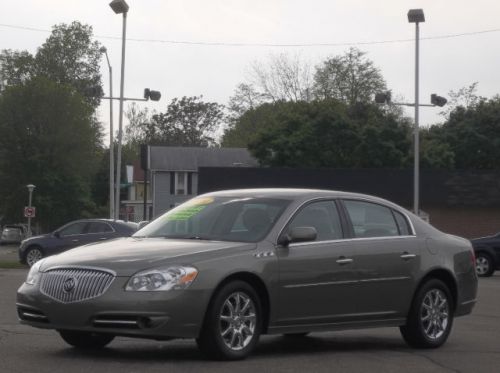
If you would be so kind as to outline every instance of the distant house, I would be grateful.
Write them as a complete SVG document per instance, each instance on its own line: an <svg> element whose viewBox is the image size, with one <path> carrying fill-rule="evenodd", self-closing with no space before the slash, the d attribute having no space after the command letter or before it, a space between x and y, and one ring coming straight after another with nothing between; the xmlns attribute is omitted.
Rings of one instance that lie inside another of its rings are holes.
<svg viewBox="0 0 500 373"><path fill-rule="evenodd" d="M122 208L120 212L120 218L125 220L138 222L144 220L149 220L149 217L152 216L152 211L151 186L149 180L146 180L146 190L147 194L146 207L146 217L144 217L144 195L145 191L144 180L144 172L141 167L139 161L135 161L131 166L127 166L127 174L128 182L127 199L122 200Z"/></svg>
<svg viewBox="0 0 500 373"><path fill-rule="evenodd" d="M149 218L154 218L198 194L198 167L258 167L258 161L252 157L248 150L244 148L216 148L182 147L150 146L148 163L150 172L149 179L152 187L148 191L148 200ZM129 189L129 200L123 202L126 207L129 219L134 221L147 220L143 218L143 197L144 187L142 171L137 163L134 168L132 185Z"/></svg>

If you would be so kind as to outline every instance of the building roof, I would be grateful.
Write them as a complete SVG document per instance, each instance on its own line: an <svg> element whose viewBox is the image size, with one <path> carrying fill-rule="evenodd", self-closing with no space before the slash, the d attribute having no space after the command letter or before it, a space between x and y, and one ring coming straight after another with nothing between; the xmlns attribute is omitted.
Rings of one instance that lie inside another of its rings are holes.
<svg viewBox="0 0 500 373"><path fill-rule="evenodd" d="M215 148L185 147L150 146L150 169L164 171L197 171L199 167L258 167L258 162L249 152L246 148Z"/></svg>

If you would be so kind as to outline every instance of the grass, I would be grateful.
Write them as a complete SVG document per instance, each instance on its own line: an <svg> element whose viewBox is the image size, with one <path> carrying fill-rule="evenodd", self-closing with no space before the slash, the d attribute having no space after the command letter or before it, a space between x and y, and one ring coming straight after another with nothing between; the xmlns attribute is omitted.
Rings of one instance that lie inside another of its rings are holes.
<svg viewBox="0 0 500 373"><path fill-rule="evenodd" d="M26 265L24 265L16 261L12 261L0 260L0 268L3 269L26 269L29 267Z"/></svg>

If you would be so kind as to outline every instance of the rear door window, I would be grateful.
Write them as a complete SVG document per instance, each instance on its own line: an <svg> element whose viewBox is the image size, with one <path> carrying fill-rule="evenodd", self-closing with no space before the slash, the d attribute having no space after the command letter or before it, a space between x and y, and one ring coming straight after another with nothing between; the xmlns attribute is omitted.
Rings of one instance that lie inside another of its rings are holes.
<svg viewBox="0 0 500 373"><path fill-rule="evenodd" d="M344 204L352 224L355 238L386 237L399 235L399 229L391 209L387 207L374 203L363 201L349 200L345 200Z"/></svg>

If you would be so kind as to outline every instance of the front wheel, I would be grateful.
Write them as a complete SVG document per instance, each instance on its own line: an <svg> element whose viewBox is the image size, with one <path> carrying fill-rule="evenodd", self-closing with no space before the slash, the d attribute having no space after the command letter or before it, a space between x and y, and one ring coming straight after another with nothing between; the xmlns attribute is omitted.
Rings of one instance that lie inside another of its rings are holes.
<svg viewBox="0 0 500 373"><path fill-rule="evenodd" d="M424 284L417 292L412 304L407 320L406 325L400 327L401 334L405 340L410 346L420 348L435 348L440 346L445 343L451 331L453 320L453 311L452 298L448 287L441 281L437 279L431 279Z"/></svg>
<svg viewBox="0 0 500 373"><path fill-rule="evenodd" d="M493 261L490 255L486 253L482 252L480 252L476 254L476 272L479 277L489 277L493 274L494 270L494 266Z"/></svg>
<svg viewBox="0 0 500 373"><path fill-rule="evenodd" d="M236 360L245 358L253 349L257 343L262 329L262 315L260 299L255 291L248 283L241 281L233 281L222 287L217 293L209 305L202 330L197 342L200 349L208 358L222 360Z"/></svg>
<svg viewBox="0 0 500 373"><path fill-rule="evenodd" d="M36 246L29 247L25 255L26 261L26 262L29 266L30 267L34 265L35 263L43 258L43 253L40 247Z"/></svg>
<svg viewBox="0 0 500 373"><path fill-rule="evenodd" d="M76 348L85 349L100 349L104 347L110 343L114 339L113 335L88 332L61 330L59 332L63 340L70 345Z"/></svg>

